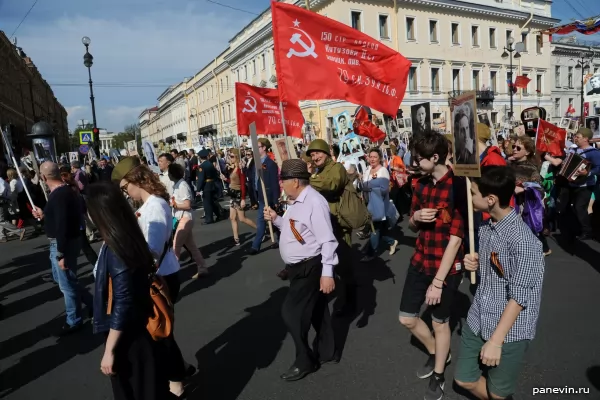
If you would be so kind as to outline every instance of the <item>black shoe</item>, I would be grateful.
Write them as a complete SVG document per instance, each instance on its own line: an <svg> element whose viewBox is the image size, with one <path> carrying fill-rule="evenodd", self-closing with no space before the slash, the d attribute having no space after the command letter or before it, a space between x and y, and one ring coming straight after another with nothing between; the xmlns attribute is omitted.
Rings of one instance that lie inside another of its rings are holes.
<svg viewBox="0 0 600 400"><path fill-rule="evenodd" d="M255 255L259 253L259 250L255 249L251 247L252 248L248 249L247 254L250 255Z"/></svg>
<svg viewBox="0 0 600 400"><path fill-rule="evenodd" d="M588 234L583 234L579 236L577 236L577 240L584 241L590 241L594 239L592 235Z"/></svg>
<svg viewBox="0 0 600 400"><path fill-rule="evenodd" d="M443 375L435 374L435 373L431 375L429 385L426 392L424 396L424 400L441 400L444 396L444 391L445 381Z"/></svg>
<svg viewBox="0 0 600 400"><path fill-rule="evenodd" d="M74 333L79 330L83 327L83 323L80 323L76 325L72 326L66 323L61 327L61 329L59 332L59 336L65 336Z"/></svg>
<svg viewBox="0 0 600 400"><path fill-rule="evenodd" d="M293 366L280 376L281 379L289 382L294 381L300 380L316 370L316 369L315 365L307 369L301 370L297 367Z"/></svg>
<svg viewBox="0 0 600 400"><path fill-rule="evenodd" d="M341 359L341 355L340 351L336 350L335 350L332 358L331 358L327 360L321 360L319 361L321 365L330 364L339 364L339 363Z"/></svg>
<svg viewBox="0 0 600 400"><path fill-rule="evenodd" d="M280 279L285 281L288 280L289 274L287 269L285 268L278 272L277 275Z"/></svg>
<svg viewBox="0 0 600 400"><path fill-rule="evenodd" d="M417 377L424 379L429 377L433 374L435 366L435 355L429 355L429 357L424 366L423 366L417 370ZM449 353L446 362L446 364L450 363L451 359L451 353Z"/></svg>
<svg viewBox="0 0 600 400"><path fill-rule="evenodd" d="M196 367L192 366L194 365L189 365L186 370L186 374L185 372L186 378L188 378L192 376L196 373Z"/></svg>

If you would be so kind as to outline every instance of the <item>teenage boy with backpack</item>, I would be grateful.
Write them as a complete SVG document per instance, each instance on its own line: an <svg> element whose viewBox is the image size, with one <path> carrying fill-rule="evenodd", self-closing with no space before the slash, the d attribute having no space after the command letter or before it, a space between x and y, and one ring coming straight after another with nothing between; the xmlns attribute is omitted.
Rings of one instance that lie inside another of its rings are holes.
<svg viewBox="0 0 600 400"><path fill-rule="evenodd" d="M466 194L466 187L462 178L455 177L451 168L446 165L448 150L447 140L443 136L433 132L426 132L417 139L412 149L413 159L423 176L419 179L413 193L409 225L412 230L418 232L415 250L410 262L403 290L399 313L399 320L425 347L429 354L427 361L416 373L419 378L431 378L425 396L425 400L439 400L443 398L445 381L444 376L445 365L450 361L450 344L451 334L449 323L454 298L461 282L463 252L464 218L462 214L454 205L459 203L453 196L461 191ZM432 320L435 338L423 320L418 317L423 302L432 307Z"/></svg>

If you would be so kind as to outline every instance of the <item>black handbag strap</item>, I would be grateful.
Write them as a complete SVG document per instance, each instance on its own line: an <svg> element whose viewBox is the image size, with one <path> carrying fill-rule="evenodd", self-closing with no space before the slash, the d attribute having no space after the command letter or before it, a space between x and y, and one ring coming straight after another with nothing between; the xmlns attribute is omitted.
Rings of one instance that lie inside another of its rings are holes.
<svg viewBox="0 0 600 400"><path fill-rule="evenodd" d="M161 265L170 247L171 248L173 244L173 232L171 232L171 234L169 238L165 243L163 251L160 257L156 266L157 270L159 269Z"/></svg>

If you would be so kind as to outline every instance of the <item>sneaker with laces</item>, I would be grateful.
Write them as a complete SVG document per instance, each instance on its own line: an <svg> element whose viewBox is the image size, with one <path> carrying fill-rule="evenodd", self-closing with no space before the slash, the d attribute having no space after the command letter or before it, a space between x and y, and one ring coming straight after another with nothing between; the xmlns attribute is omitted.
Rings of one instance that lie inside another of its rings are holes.
<svg viewBox="0 0 600 400"><path fill-rule="evenodd" d="M443 376L435 373L431 375L428 387L426 392L424 396L424 400L442 400L444 396L444 391L445 381Z"/></svg>
<svg viewBox="0 0 600 400"><path fill-rule="evenodd" d="M428 378L433 374L435 366L435 355L433 354L434 355L429 355L429 356L425 364L417 370L417 377L423 379ZM451 359L451 353L449 353L446 362L446 364L450 363Z"/></svg>

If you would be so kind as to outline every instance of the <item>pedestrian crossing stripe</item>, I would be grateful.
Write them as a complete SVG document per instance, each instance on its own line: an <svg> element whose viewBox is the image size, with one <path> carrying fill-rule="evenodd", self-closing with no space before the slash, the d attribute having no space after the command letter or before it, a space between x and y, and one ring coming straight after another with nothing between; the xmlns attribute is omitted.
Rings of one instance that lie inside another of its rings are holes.
<svg viewBox="0 0 600 400"><path fill-rule="evenodd" d="M80 139L80 144L88 144L93 143L93 132L91 131L82 131L79 133Z"/></svg>
<svg viewBox="0 0 600 400"><path fill-rule="evenodd" d="M91 138L89 134L82 134L82 136L81 140L84 142L91 142Z"/></svg>

